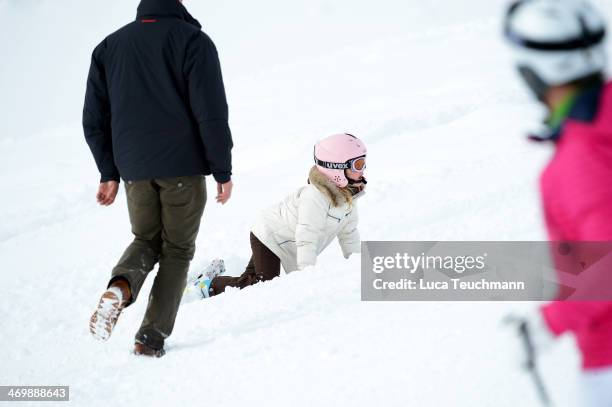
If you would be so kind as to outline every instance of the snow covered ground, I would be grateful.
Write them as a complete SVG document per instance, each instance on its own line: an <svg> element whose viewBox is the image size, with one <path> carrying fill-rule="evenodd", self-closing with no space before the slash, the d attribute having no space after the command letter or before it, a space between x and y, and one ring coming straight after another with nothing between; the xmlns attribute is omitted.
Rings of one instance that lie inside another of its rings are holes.
<svg viewBox="0 0 612 407"><path fill-rule="evenodd" d="M118 402L135 405L172 405L371 406L538 406L530 380L518 370L512 341L500 326L500 318L511 309L530 306L514 303L361 303L359 258L345 261L335 245L322 255L316 271L296 273L260 285L182 307L164 359L145 360L131 356L132 341L146 307L146 295L124 313L109 343L100 344L89 337L87 321L116 261L131 238L123 190L114 206L100 209L94 202L98 176L79 124L90 51L102 37L130 20L135 12L136 0L0 0L0 111L0 184L4 186L0 206L0 347L2 351L1 385L71 385L71 405L95 406ZM450 1L343 0L186 2L218 45L225 73L235 144L235 196L224 208L211 201L206 209L192 274L203 268L213 257L224 257L232 274L239 274L249 258L248 231L258 211L305 182L315 139L344 130L361 136L369 144L368 193L360 203L362 236L366 240L539 240L544 238L537 195L537 175L550 153L549 147L529 145L522 136L541 115L516 79L500 37L500 19L505 2L488 0ZM542 359L542 370L559 406L575 404L578 358L568 337ZM601 10L612 10L612 0L598 0ZM142 291L148 293L152 277Z"/></svg>

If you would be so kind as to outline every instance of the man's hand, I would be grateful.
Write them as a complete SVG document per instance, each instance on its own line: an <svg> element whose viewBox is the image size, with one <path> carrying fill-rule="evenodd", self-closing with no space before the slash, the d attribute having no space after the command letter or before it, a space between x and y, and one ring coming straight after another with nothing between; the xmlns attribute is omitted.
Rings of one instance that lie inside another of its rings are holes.
<svg viewBox="0 0 612 407"><path fill-rule="evenodd" d="M111 205L114 201L118 192L118 187L119 183L116 181L109 181L100 183L98 191L96 198L98 203L103 206L107 206Z"/></svg>
<svg viewBox="0 0 612 407"><path fill-rule="evenodd" d="M221 183L217 183L217 190L218 196L217 194L216 199L217 203L219 203L223 204L227 203L231 196L233 186L233 182L231 180L226 183L222 184Z"/></svg>

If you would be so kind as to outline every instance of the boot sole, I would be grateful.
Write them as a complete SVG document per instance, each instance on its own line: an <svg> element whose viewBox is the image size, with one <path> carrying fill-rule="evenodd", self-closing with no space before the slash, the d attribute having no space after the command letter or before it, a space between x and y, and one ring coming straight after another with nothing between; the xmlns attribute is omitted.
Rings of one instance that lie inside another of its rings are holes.
<svg viewBox="0 0 612 407"><path fill-rule="evenodd" d="M122 310L119 299L114 293L106 292L102 297L95 312L93 314L90 319L89 328L91 335L96 339L102 341L107 341L110 337Z"/></svg>

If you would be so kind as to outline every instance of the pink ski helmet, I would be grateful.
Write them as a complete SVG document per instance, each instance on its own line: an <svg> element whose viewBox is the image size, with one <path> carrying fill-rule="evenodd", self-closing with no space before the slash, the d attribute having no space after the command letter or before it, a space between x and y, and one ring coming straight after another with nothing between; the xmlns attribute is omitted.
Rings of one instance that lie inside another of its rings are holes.
<svg viewBox="0 0 612 407"><path fill-rule="evenodd" d="M367 150L363 142L356 137L347 133L330 136L318 142L314 148L314 160L318 170L326 176L339 187L344 188L349 182L345 175L345 170L348 169L359 172L363 172L365 168L365 159Z"/></svg>

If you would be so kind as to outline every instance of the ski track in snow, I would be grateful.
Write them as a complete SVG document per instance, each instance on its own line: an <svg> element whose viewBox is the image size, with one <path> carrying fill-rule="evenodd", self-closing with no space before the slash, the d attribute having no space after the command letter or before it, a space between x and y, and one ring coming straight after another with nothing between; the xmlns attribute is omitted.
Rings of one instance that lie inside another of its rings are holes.
<svg viewBox="0 0 612 407"><path fill-rule="evenodd" d="M8 131L0 140L0 181L10 188L0 205L4 219L0 227L0 286L2 290L0 344L4 350L0 384L41 385L71 385L71 405L104 406L114 403L141 405L266 405L415 406L538 406L531 380L516 367L514 342L500 326L501 317L510 310L531 305L514 303L361 303L359 258L343 259L335 242L319 259L318 267L207 300L182 305L165 358L150 361L130 354L153 278L149 277L136 304L124 311L109 342L102 344L89 337L88 322L114 265L131 239L123 189L112 207L99 208L94 199L98 176L78 124L79 100L71 105L77 113L69 124L24 135ZM240 274L250 255L248 232L258 210L282 198L305 181L315 139L339 131L352 131L368 142L368 192L360 203L361 235L366 240L537 240L545 239L537 193L537 176L550 154L550 148L528 144L521 135L541 117L513 76L499 33L499 11L504 2L474 1L474 16L453 3L447 14L431 15L432 7L443 7L441 0L413 7L405 24L389 21L394 33L364 38L360 24L341 26L360 41L321 48L291 59L241 68L239 49L227 36L237 25L210 24L224 60L235 142L235 193L230 204L224 207L208 202L190 275L198 273L215 257L224 257L229 274ZM542 371L558 405L574 405L578 359L569 337L542 358ZM314 2L314 16L324 19L341 3ZM119 25L99 24L92 31L106 32ZM72 95L82 91L82 80L65 91ZM422 18L427 16L441 20L433 25ZM193 5L196 16L207 6ZM113 16L123 7L114 2ZM599 2L612 10L611 0Z"/></svg>

